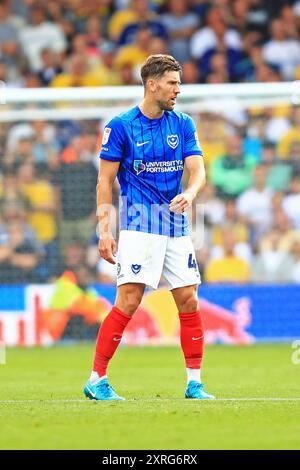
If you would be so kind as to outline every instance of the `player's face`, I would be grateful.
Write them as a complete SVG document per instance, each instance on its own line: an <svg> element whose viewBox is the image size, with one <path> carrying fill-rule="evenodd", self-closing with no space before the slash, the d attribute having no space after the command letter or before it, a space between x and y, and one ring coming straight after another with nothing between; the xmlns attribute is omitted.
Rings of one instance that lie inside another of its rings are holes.
<svg viewBox="0 0 300 470"><path fill-rule="evenodd" d="M161 78L155 81L155 88L154 97L157 103L161 110L173 110L175 106L177 97L180 92L180 84L181 84L179 72L171 71L165 73Z"/></svg>

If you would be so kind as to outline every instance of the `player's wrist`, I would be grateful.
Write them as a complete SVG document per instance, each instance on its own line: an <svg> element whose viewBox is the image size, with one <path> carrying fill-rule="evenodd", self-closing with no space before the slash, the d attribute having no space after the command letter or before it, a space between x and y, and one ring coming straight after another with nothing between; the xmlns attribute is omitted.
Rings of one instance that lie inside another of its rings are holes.
<svg viewBox="0 0 300 470"><path fill-rule="evenodd" d="M194 200L195 196L196 198L197 192L195 190L191 189L186 189L185 193L192 199L190 200Z"/></svg>

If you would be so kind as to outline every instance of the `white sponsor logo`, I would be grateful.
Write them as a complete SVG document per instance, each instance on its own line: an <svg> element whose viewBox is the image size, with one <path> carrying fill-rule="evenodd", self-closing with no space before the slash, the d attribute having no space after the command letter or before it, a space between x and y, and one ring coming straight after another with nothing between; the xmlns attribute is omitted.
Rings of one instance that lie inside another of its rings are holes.
<svg viewBox="0 0 300 470"><path fill-rule="evenodd" d="M113 340L114 341L120 341L121 339L122 338L118 338L114 337Z"/></svg>
<svg viewBox="0 0 300 470"><path fill-rule="evenodd" d="M106 127L104 131L102 142L103 146L104 145L108 142L111 131L111 128Z"/></svg>
<svg viewBox="0 0 300 470"><path fill-rule="evenodd" d="M194 341L199 340L203 338L203 336L199 337L192 337L193 342Z"/></svg>
<svg viewBox="0 0 300 470"><path fill-rule="evenodd" d="M143 146L144 145L148 143L150 141L147 141L143 142L138 142L136 143L137 147Z"/></svg>

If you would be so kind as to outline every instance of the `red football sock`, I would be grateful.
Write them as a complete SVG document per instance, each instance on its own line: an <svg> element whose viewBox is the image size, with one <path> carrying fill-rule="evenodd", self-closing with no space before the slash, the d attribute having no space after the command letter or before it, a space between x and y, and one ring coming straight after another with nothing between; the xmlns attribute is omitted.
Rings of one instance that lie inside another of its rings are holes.
<svg viewBox="0 0 300 470"><path fill-rule="evenodd" d="M202 359L203 355L204 339L202 322L200 312L199 311L191 313L179 313L180 324L181 326L180 335L181 345L185 359L187 369L188 368L197 369L201 368Z"/></svg>
<svg viewBox="0 0 300 470"><path fill-rule="evenodd" d="M93 370L97 372L100 377L106 374L107 367L109 362L113 356L121 340L123 332L128 323L131 318L131 316L123 312L114 306L101 325L98 335L96 346L96 351L95 353Z"/></svg>

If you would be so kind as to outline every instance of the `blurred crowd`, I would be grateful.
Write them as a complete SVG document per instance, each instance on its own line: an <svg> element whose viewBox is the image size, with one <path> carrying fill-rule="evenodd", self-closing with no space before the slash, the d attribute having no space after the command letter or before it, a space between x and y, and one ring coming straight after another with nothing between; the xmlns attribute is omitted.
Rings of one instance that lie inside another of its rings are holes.
<svg viewBox="0 0 300 470"><path fill-rule="evenodd" d="M128 85L140 83L139 67L150 53L172 53L183 65L183 83L267 82L298 79L300 75L300 0L292 0L197 0L50 0L46 1L26 0L0 0L0 79L12 87L29 87L48 86L52 87L81 86Z"/></svg>
<svg viewBox="0 0 300 470"><path fill-rule="evenodd" d="M150 53L170 52L183 64L183 83L207 83L293 80L300 78L300 1L226 0L205 1L193 0L146 1L142 0L49 0L45 2L29 0L0 0L0 78L10 87L46 87L124 85L140 83L138 71L141 64ZM194 115L205 159L208 182L191 213L192 225L204 214L204 243L195 251L203 282L249 282L300 283L300 106L282 106L266 108L251 108L237 114L204 112ZM65 271L72 271L83 288L93 282L115 284L116 267L99 259L97 249L95 193L98 169L102 123L95 120L53 122L36 120L28 122L0 123L0 283L46 283L54 281ZM113 203L118 206L118 183L115 183ZM193 231L193 237L201 236Z"/></svg>
<svg viewBox="0 0 300 470"><path fill-rule="evenodd" d="M250 108L233 119L222 113L215 114L204 112L194 115L204 155L208 179L206 187L195 203L191 212L192 232L197 248L196 255L204 282L249 282L300 283L300 106L281 105L271 108ZM83 287L92 282L114 284L116 277L116 267L98 258L97 248L95 190L99 164L100 122L92 120L51 122L41 121L1 125L0 142L0 283L52 282L65 271L72 271L77 276L78 282ZM117 211L119 189L116 181L113 194L113 203ZM203 244L199 245L202 219L205 226Z"/></svg>

